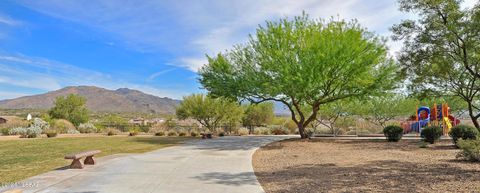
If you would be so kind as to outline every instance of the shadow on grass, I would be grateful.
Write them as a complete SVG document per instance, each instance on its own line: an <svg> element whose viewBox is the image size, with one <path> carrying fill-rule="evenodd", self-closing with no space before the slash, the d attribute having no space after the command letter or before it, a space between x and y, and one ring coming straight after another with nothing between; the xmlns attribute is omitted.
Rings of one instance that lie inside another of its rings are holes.
<svg viewBox="0 0 480 193"><path fill-rule="evenodd" d="M254 172L263 186L267 185L266 191L270 193L297 192L420 192L435 192L435 186L440 183L448 183L461 182L454 187L457 188L448 190L463 191L472 191L480 189L480 171L464 169L447 164L431 164L427 163L420 165L407 162L393 160L375 161L354 166L339 166L332 164L303 165L296 167L291 167L284 170L268 172ZM466 181L472 184L479 184L478 188L461 185L461 183ZM267 188L269 187L278 187L276 188Z"/></svg>

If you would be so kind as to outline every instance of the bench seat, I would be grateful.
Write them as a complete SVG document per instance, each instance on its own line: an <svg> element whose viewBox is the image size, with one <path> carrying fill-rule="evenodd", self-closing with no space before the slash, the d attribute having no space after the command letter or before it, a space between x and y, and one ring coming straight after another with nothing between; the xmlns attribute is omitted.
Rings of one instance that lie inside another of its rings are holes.
<svg viewBox="0 0 480 193"><path fill-rule="evenodd" d="M72 164L71 162L70 168L75 169L82 169L84 166L84 164L89 165L94 165L95 163L93 156L102 152L99 150L90 150L92 151L87 151L70 154L67 155L66 154L65 159L73 159ZM83 158L85 158L84 163L80 162L82 161L79 160Z"/></svg>

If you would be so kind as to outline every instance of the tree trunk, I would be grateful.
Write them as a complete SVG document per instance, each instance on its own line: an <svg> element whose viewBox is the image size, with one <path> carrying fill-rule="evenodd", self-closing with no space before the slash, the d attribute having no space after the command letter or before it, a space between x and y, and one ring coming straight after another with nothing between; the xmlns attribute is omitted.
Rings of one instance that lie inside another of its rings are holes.
<svg viewBox="0 0 480 193"><path fill-rule="evenodd" d="M308 137L308 136L305 131L305 129L303 125L303 123L299 123L297 124L299 131L299 132L301 139L307 139Z"/></svg>
<svg viewBox="0 0 480 193"><path fill-rule="evenodd" d="M478 121L478 117L473 113L473 106L471 101L467 101L468 105L469 115L474 125L477 129L478 130L480 131L480 125Z"/></svg>

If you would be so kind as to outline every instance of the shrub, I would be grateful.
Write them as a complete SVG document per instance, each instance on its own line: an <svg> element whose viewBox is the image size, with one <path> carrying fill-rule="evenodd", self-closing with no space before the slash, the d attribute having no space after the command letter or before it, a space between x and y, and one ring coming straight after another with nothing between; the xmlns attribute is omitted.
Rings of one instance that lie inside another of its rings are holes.
<svg viewBox="0 0 480 193"><path fill-rule="evenodd" d="M190 134L191 137L197 137L198 135L198 133L194 131L191 131Z"/></svg>
<svg viewBox="0 0 480 193"><path fill-rule="evenodd" d="M459 139L467 140L470 139L477 139L477 138L479 134L478 130L474 127L473 127L466 125L459 125L452 128L451 129L449 133L449 134L452 138L454 143L456 144Z"/></svg>
<svg viewBox="0 0 480 193"><path fill-rule="evenodd" d="M78 130L74 129L70 129L65 132L68 134L80 134L80 132Z"/></svg>
<svg viewBox="0 0 480 193"><path fill-rule="evenodd" d="M165 136L165 132L163 131L159 131L155 133L155 136Z"/></svg>
<svg viewBox="0 0 480 193"><path fill-rule="evenodd" d="M47 131L46 134L48 138L52 138L57 136L57 131L51 130L49 131Z"/></svg>
<svg viewBox="0 0 480 193"><path fill-rule="evenodd" d="M60 133L66 133L67 131L72 129L76 129L74 125L70 122L68 120L62 119L59 119L51 121L52 123L51 127L55 130Z"/></svg>
<svg viewBox="0 0 480 193"><path fill-rule="evenodd" d="M217 135L220 137L224 137L225 136L225 132L221 132Z"/></svg>
<svg viewBox="0 0 480 193"><path fill-rule="evenodd" d="M10 135L10 130L12 129L8 128L0 128L0 132L3 136Z"/></svg>
<svg viewBox="0 0 480 193"><path fill-rule="evenodd" d="M137 131L130 131L129 134L129 136L137 136L139 132Z"/></svg>
<svg viewBox="0 0 480 193"><path fill-rule="evenodd" d="M36 125L26 128L26 137L31 138L35 138L40 135L41 135L43 131L41 127L38 126L40 125Z"/></svg>
<svg viewBox="0 0 480 193"><path fill-rule="evenodd" d="M285 135L289 133L289 130L285 128L281 127L274 127L271 131L272 134L275 135Z"/></svg>
<svg viewBox="0 0 480 193"><path fill-rule="evenodd" d="M460 139L457 141L457 145L462 151L457 154L457 159L462 159L471 161L475 161L479 162L480 160L480 140L466 140Z"/></svg>
<svg viewBox="0 0 480 193"><path fill-rule="evenodd" d="M249 134L249 130L245 128L241 128L238 130L238 134L241 135L248 135Z"/></svg>
<svg viewBox="0 0 480 193"><path fill-rule="evenodd" d="M254 132L255 135L270 135L271 133L270 134L270 129L265 127L259 127L255 129Z"/></svg>
<svg viewBox="0 0 480 193"><path fill-rule="evenodd" d="M387 141L392 142L397 142L402 138L403 134L403 128L400 127L395 125L389 125L391 126L386 126L383 130L383 134L384 134L387 140Z"/></svg>
<svg viewBox="0 0 480 193"><path fill-rule="evenodd" d="M94 124L90 123L83 123L78 126L78 131L81 133L97 133L98 131L97 127Z"/></svg>
<svg viewBox="0 0 480 193"><path fill-rule="evenodd" d="M167 135L170 136L177 136L178 135L176 131L170 130L172 131L168 131Z"/></svg>
<svg viewBox="0 0 480 193"><path fill-rule="evenodd" d="M26 135L26 128L21 127L17 127L15 128L14 128L9 131L9 135L19 135L23 136Z"/></svg>
<svg viewBox="0 0 480 193"><path fill-rule="evenodd" d="M435 142L435 141L439 140L443 133L443 129L437 126L429 126L422 129L421 134L421 138L425 139L423 140L425 141L431 143L429 144L434 144Z"/></svg>
<svg viewBox="0 0 480 193"><path fill-rule="evenodd" d="M106 128L105 131L108 136L112 136L116 135L120 133L120 129L119 131L118 129L109 127L110 128Z"/></svg>
<svg viewBox="0 0 480 193"><path fill-rule="evenodd" d="M182 137L187 135L187 132L183 130L182 130L178 132L178 135Z"/></svg>

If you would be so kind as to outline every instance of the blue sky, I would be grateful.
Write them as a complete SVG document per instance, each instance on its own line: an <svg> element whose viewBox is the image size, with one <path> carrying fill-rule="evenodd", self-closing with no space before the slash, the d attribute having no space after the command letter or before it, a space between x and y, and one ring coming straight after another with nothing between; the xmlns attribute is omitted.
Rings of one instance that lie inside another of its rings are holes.
<svg viewBox="0 0 480 193"><path fill-rule="evenodd" d="M356 18L364 26L380 35L390 36L389 27L409 16L398 11L396 0L344 0L340 1L302 0L234 0L230 1L216 0L192 0L178 1L172 0L138 1L102 0L94 1L86 0L64 1L66 0L18 1L0 1L0 99L5 99L47 92L67 86L90 85L113 89L126 87L143 91L151 94L179 99L186 95L193 93L204 92L197 81L197 71L206 61L205 54L211 55L232 47L233 44L245 42L249 33L253 33L256 27L268 20L299 15L304 10L314 18L328 18L332 16L348 19ZM392 55L400 49L402 43L389 41ZM470 0L465 4L473 4L474 0Z"/></svg>

